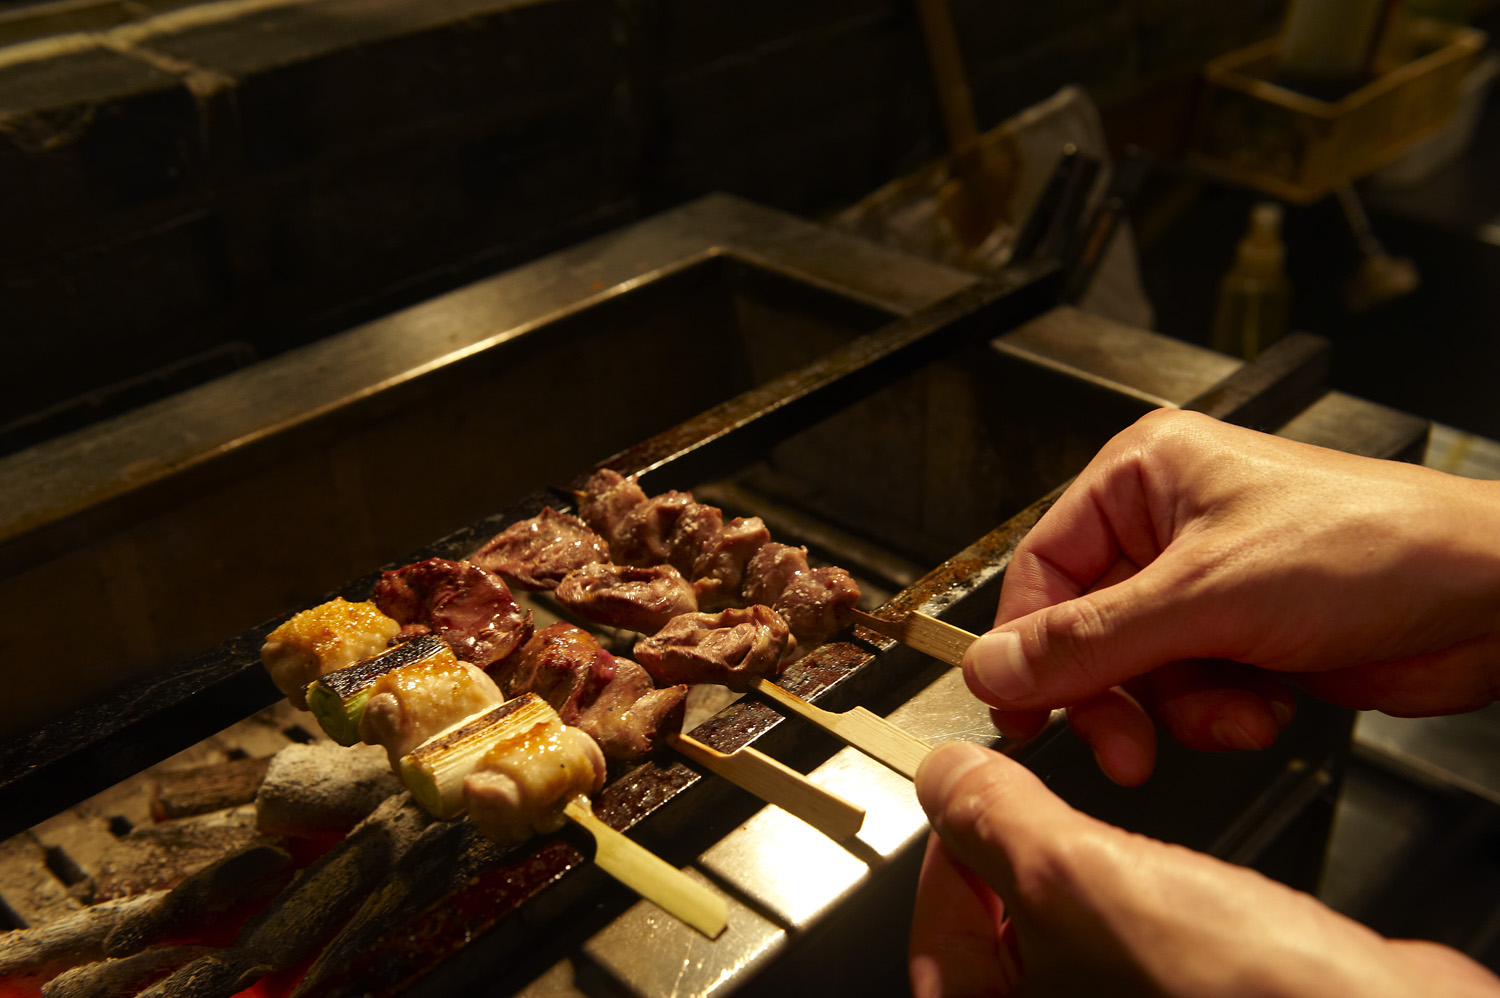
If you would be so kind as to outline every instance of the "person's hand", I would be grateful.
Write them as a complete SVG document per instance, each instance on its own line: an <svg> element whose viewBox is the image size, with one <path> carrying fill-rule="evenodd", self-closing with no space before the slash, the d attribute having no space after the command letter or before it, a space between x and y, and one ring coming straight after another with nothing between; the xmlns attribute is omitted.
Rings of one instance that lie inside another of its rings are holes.
<svg viewBox="0 0 1500 998"><path fill-rule="evenodd" d="M1357 995L1367 998L1416 995L1500 996L1500 980L1459 952L1432 943L1388 940L1309 897L1250 870L1123 831L1071 809L1022 766L998 754L968 743L950 743L935 750L917 771L916 792L935 829L922 870L912 928L909 967L914 998L1029 995L1155 995L1214 998Z"/></svg>
<svg viewBox="0 0 1500 998"><path fill-rule="evenodd" d="M1142 419L1108 443L1017 548L1004 578L995 627L972 645L963 660L965 679L1007 735L1035 734L1052 708L1068 707L1070 722L1112 779L1129 785L1145 780L1155 761L1154 719L1190 748L1225 750L1267 747L1291 717L1294 697L1285 680L1337 705L1410 716L1459 712L1484 706L1500 694L1500 486L1407 464L1357 457L1239 428L1197 414L1163 410Z"/></svg>

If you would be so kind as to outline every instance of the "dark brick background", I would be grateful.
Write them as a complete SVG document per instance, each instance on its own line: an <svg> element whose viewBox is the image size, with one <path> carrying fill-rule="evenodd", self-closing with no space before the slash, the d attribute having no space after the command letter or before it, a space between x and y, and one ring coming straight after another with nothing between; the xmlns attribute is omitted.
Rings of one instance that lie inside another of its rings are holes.
<svg viewBox="0 0 1500 998"><path fill-rule="evenodd" d="M897 0L766 0L753 4L699 0L314 0L210 25L155 33L140 42L0 65L0 426L111 385L233 346L238 358L270 355L690 198L721 189L812 218L832 211L943 153L943 141L914 10ZM1045 4L955 0L953 8L983 128L1070 83L1083 83L1106 109L1191 72L1207 58L1274 30L1282 0L1213 4L1189 0L1053 0ZM162 0L133 6L106 4L49 20L42 6L0 21L0 47L58 30L107 29L146 9L156 14L184 4Z"/></svg>

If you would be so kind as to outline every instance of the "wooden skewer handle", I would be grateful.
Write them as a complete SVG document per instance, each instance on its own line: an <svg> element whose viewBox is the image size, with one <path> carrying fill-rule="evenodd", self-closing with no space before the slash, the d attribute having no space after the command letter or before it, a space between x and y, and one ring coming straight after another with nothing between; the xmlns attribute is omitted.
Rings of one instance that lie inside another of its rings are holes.
<svg viewBox="0 0 1500 998"><path fill-rule="evenodd" d="M865 810L809 780L806 776L751 747L743 747L731 753L723 753L688 735L679 734L669 737L672 746L694 761L762 799L794 815L838 841L853 837L863 825Z"/></svg>
<svg viewBox="0 0 1500 998"><path fill-rule="evenodd" d="M815 724L859 750L910 779L914 779L918 767L931 749L926 743L863 707L857 707L843 713L830 712L817 707L765 679L759 679L751 688L791 711Z"/></svg>
<svg viewBox="0 0 1500 998"><path fill-rule="evenodd" d="M728 908L726 899L720 894L674 867L596 817L584 797L576 797L565 806L566 816L592 834L596 842L595 863L606 872L710 939L716 938L727 926Z"/></svg>
<svg viewBox="0 0 1500 998"><path fill-rule="evenodd" d="M855 609L854 620L859 624L952 666L961 666L964 652L976 639L976 635L925 614L913 611L898 619L884 619Z"/></svg>

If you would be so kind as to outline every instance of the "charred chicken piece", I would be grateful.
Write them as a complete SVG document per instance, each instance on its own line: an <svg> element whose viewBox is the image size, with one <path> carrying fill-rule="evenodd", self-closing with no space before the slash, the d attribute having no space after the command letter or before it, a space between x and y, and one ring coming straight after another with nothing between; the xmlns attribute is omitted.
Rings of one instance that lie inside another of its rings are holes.
<svg viewBox="0 0 1500 998"><path fill-rule="evenodd" d="M744 692L755 679L775 677L797 648L786 622L768 606L756 605L745 608L730 608L717 614L691 613L673 619L655 635L641 640L634 648L635 657L659 682L667 684L715 683Z"/></svg>
<svg viewBox="0 0 1500 998"><path fill-rule="evenodd" d="M584 567L568 575L553 594L561 604L586 619L607 626L626 628L648 634L655 633L670 619L680 614L698 611L699 607L694 587L671 565L643 567L596 563Z"/></svg>
<svg viewBox="0 0 1500 998"><path fill-rule="evenodd" d="M810 568L805 548L771 542L759 549L747 565L743 594L747 602L768 604L786 620L801 649L810 650L852 622L852 612L860 597L858 585L846 570L836 567Z"/></svg>
<svg viewBox="0 0 1500 998"><path fill-rule="evenodd" d="M261 650L261 659L279 689L297 709L306 709L305 691L308 684L323 675L379 653L400 630L400 623L385 614L372 602L351 603L341 597L298 613L269 634Z"/></svg>
<svg viewBox="0 0 1500 998"><path fill-rule="evenodd" d="M503 578L473 563L433 558L384 573L374 592L374 604L403 625L424 625L448 642L458 658L484 669L505 658L529 638L534 628L532 613L520 610Z"/></svg>
<svg viewBox="0 0 1500 998"><path fill-rule="evenodd" d="M557 710L564 723L576 727L595 738L607 758L632 759L649 754L655 746L660 733L679 729L688 688L681 684L658 689L649 673L634 661L612 655L600 646L592 634L571 624L558 623L539 630L506 666L500 687L508 698L529 692L537 694Z"/></svg>
<svg viewBox="0 0 1500 998"><path fill-rule="evenodd" d="M472 563L500 575L512 588L527 591L551 591L571 572L597 562L608 562L610 558L607 543L576 516L547 507L536 516L513 524L483 545L470 559Z"/></svg>
<svg viewBox="0 0 1500 998"><path fill-rule="evenodd" d="M835 633L852 624L852 612L860 599L860 590L850 574L843 568L829 566L810 570L799 575L788 584L774 603L773 609L785 619L799 646L810 649L822 643Z"/></svg>
<svg viewBox="0 0 1500 998"><path fill-rule="evenodd" d="M646 500L645 494L636 481L610 469L600 469L588 479L579 497L579 515L590 528L602 537L613 551L621 536L624 519L633 508Z"/></svg>
<svg viewBox="0 0 1500 998"><path fill-rule="evenodd" d="M610 542L611 558L618 563L641 566L659 565L667 562L670 551L670 540L681 516L691 507L697 505L689 492L669 491L648 498L634 505L620 522L616 539Z"/></svg>
<svg viewBox="0 0 1500 998"><path fill-rule="evenodd" d="M692 578L694 567L700 558L718 538L724 528L723 513L719 508L698 502L694 502L687 505L680 513L667 540L667 562L679 571L684 577Z"/></svg>
<svg viewBox="0 0 1500 998"><path fill-rule="evenodd" d="M706 545L694 565L691 573L700 605L707 609L738 605L747 564L759 549L769 541L770 533L759 517L737 517L724 526L718 535Z"/></svg>
<svg viewBox="0 0 1500 998"><path fill-rule="evenodd" d="M526 694L464 720L435 735L399 761L402 779L418 802L431 813L447 820L467 810L471 819L487 837L505 845L520 842L534 834L556 830L564 821L563 809L575 796L592 794L602 786L606 764L598 745L583 732L563 724L558 713L535 694Z"/></svg>

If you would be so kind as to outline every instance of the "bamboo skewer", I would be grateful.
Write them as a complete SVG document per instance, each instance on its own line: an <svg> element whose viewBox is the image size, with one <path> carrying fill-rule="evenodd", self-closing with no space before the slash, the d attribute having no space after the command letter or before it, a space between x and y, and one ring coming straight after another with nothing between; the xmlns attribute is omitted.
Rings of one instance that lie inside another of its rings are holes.
<svg viewBox="0 0 1500 998"><path fill-rule="evenodd" d="M865 810L812 782L806 776L749 746L743 747L731 753L721 752L688 735L669 735L669 744L684 755L767 802L778 806L838 841L853 837L863 825Z"/></svg>
<svg viewBox="0 0 1500 998"><path fill-rule="evenodd" d="M863 707L856 707L846 712L836 713L819 708L765 679L758 679L751 688L823 729L910 779L914 779L917 768L931 749L926 743Z"/></svg>
<svg viewBox="0 0 1500 998"><path fill-rule="evenodd" d="M601 869L710 939L716 938L727 927L728 907L724 896L690 877L594 816L586 797L576 797L565 806L565 816L593 835L597 846L594 861Z"/></svg>
<svg viewBox="0 0 1500 998"><path fill-rule="evenodd" d="M884 619L855 609L854 614L855 622L947 664L957 667L961 666L964 652L977 639L975 635L943 621L915 611L910 612L898 619Z"/></svg>

